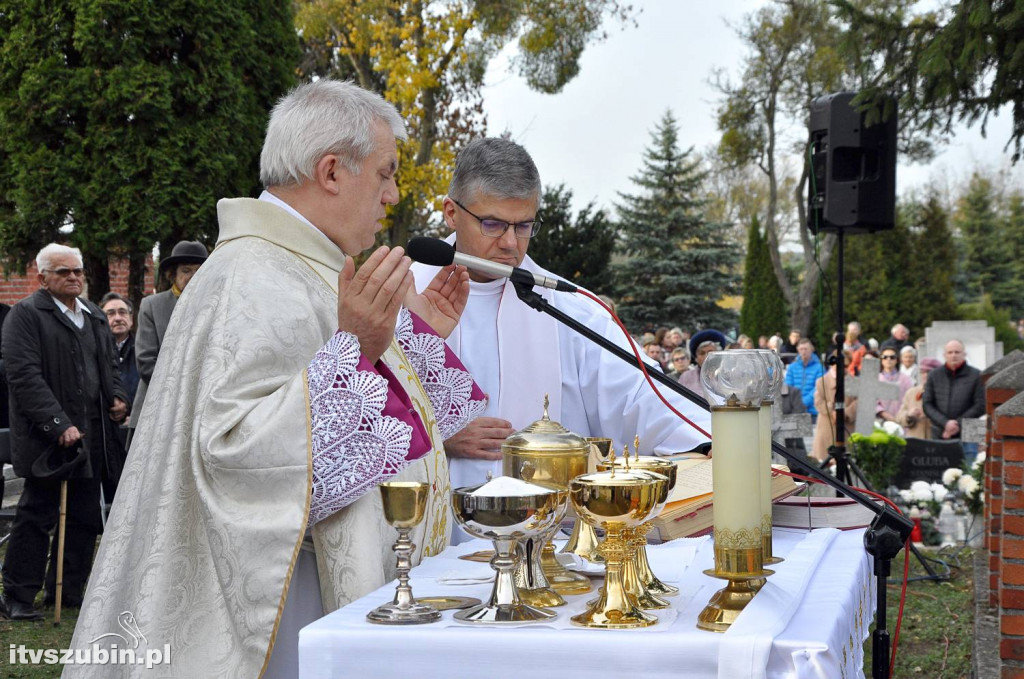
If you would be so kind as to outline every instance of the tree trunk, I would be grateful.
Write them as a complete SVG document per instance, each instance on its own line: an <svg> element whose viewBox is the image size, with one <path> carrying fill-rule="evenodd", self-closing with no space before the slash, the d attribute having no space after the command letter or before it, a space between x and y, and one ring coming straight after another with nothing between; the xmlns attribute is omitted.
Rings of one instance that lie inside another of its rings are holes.
<svg viewBox="0 0 1024 679"><path fill-rule="evenodd" d="M109 265L108 258L105 254L100 256L89 253L83 253L84 266L88 288L87 298L97 303L110 289Z"/></svg>
<svg viewBox="0 0 1024 679"><path fill-rule="evenodd" d="M137 321L139 310L143 296L151 291L145 290L146 264L147 252L133 253L129 257L128 296L134 311L134 320Z"/></svg>

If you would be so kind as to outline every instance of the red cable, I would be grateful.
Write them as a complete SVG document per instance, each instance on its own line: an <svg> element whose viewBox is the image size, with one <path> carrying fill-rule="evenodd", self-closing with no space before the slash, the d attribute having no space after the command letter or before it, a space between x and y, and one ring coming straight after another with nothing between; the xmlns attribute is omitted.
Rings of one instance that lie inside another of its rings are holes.
<svg viewBox="0 0 1024 679"><path fill-rule="evenodd" d="M581 288L577 291L592 300L606 310L628 339L628 343L647 382L658 397L671 411L697 431L709 439L712 436L680 412L667 401L650 377L646 364L641 357L625 326L611 308L595 295ZM909 547L910 543L909 538L905 545L905 563L899 610L894 632L889 671L891 677L893 671L906 598L907 583L909 574ZM854 489L882 500L902 515L899 507L888 498L876 492L854 486L850 486ZM813 483L824 484L820 480L790 472L779 470L774 470L781 474Z"/></svg>
<svg viewBox="0 0 1024 679"><path fill-rule="evenodd" d="M611 308L595 295L579 287L577 292L589 298L606 310L627 338L628 343L647 382L661 401L675 414L697 431L711 440L711 435L680 412L667 401L648 374L646 363L642 360L635 344L632 340L627 329Z"/></svg>
<svg viewBox="0 0 1024 679"><path fill-rule="evenodd" d="M893 637L889 670L889 676L893 676L897 649L905 605L909 574L909 560L910 542L909 537L904 546L905 559L899 609ZM899 507L888 498L876 492L855 486L851 487L868 495L881 499L899 513L903 514ZM823 484L823 481L788 471L775 469L774 472L813 483Z"/></svg>

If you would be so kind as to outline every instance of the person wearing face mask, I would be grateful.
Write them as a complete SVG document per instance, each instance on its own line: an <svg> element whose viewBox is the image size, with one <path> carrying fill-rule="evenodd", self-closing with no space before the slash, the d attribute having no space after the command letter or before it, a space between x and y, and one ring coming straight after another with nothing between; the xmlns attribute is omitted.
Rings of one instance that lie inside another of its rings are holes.
<svg viewBox="0 0 1024 679"><path fill-rule="evenodd" d="M161 260L159 267L160 274L171 284L170 289L146 297L140 302L139 325L136 338L135 357L140 381L134 398L132 412L128 424L129 430L137 427L148 388L154 372L162 343L174 309L179 297L208 256L207 248L199 241L181 241L174 246L171 255Z"/></svg>

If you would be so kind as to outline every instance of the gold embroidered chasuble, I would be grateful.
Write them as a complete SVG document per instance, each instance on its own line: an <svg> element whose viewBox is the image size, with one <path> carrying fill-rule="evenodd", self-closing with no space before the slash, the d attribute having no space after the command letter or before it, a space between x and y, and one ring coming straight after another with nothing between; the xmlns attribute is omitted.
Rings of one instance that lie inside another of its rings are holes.
<svg viewBox="0 0 1024 679"><path fill-rule="evenodd" d="M151 647L171 646L173 663L146 671L146 676L258 676L265 666L287 594L287 587L308 523L313 475L306 370L312 357L337 331L337 277L345 258L329 240L276 205L256 200L236 199L219 202L220 235L217 248L184 291L172 317L94 567L71 648L87 647L95 638L118 630L119 615L128 611ZM379 493L374 490L312 527L325 613L357 598L395 577L392 546L397 533L384 522ZM406 355L395 341L381 359L400 383L431 437L432 451L407 465L394 479L426 481L432 488L425 520L411 536L419 548L414 558L441 552L449 542L449 479L442 439L431 403ZM107 676L109 666L67 666L65 676ZM125 676L143 672L142 667L118 666Z"/></svg>

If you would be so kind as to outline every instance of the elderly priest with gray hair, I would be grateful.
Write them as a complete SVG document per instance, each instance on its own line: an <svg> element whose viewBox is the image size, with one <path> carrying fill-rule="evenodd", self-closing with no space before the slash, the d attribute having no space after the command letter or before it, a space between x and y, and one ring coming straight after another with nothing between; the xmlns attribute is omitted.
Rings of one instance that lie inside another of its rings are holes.
<svg viewBox="0 0 1024 679"><path fill-rule="evenodd" d="M426 482L431 489L425 520L411 536L423 555L437 554L448 544L450 484L442 443L483 410L486 399L443 341L458 321L469 291L466 271L448 266L422 294L417 294L403 249L377 248L357 270L352 257L373 245L387 206L398 201L396 138L405 139L404 124L390 103L350 83L322 80L292 90L273 110L261 156L261 179L266 189L259 199L220 200L218 245L177 302L72 643L76 649L118 629L118 614L128 611L148 645L170 647L172 662L158 671L164 677L297 677L297 634L304 624L373 590L394 577L393 531L384 520L377 484L390 478ZM68 667L68 676L105 676L107 667ZM142 674L141 666L117 668L125 674Z"/></svg>

